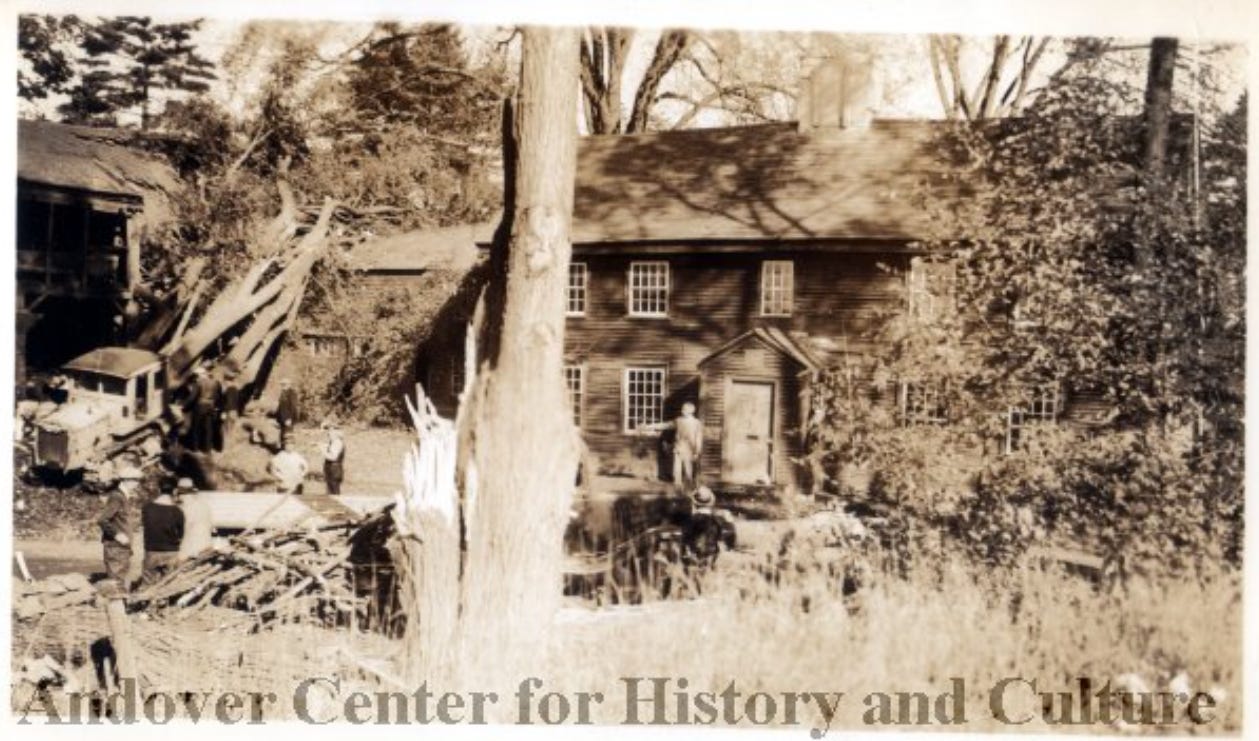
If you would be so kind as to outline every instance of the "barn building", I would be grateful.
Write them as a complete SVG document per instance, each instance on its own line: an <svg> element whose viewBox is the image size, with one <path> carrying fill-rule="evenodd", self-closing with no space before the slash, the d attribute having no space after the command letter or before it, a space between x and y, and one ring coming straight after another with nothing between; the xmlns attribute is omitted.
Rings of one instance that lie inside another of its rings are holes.
<svg viewBox="0 0 1259 741"><path fill-rule="evenodd" d="M170 196L178 188L176 174L158 157L129 144L131 134L123 130L64 125L54 122L18 120L16 281L17 315L16 377L19 384L25 380L28 364L32 370L48 370L92 348L115 341L140 278L141 248L147 232L171 218Z"/></svg>

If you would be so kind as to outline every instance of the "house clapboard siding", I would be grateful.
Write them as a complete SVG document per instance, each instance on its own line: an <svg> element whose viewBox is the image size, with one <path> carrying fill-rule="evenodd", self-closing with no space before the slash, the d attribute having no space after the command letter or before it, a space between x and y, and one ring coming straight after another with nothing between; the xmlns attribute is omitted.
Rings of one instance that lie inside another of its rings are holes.
<svg viewBox="0 0 1259 741"><path fill-rule="evenodd" d="M627 368L663 367L666 372L665 420L676 417L685 401L697 402L707 436L701 470L706 474L720 470L722 387L705 387L701 398L699 363L726 342L753 328L770 326L797 337L821 357L868 349L864 337L879 317L903 305L903 273L909 258L902 247L871 244L886 251L875 254L850 245L846 251L804 251L765 246L750 252L696 253L679 244L674 254L658 249L649 254L594 254L576 247L572 261L585 264L588 278L585 315L567 319L565 351L566 363L584 367L582 425L586 443L608 469L649 476L664 468L656 440L625 431L624 385ZM742 369L743 375L786 379L779 387L781 419L776 420L775 479L793 481L790 456L799 455L799 368L785 369L785 360L774 352L762 351L762 370ZM666 261L669 266L668 315L660 318L629 315L627 282L631 263L639 260ZM765 260L788 260L794 267L794 303L790 317L761 316L761 269Z"/></svg>

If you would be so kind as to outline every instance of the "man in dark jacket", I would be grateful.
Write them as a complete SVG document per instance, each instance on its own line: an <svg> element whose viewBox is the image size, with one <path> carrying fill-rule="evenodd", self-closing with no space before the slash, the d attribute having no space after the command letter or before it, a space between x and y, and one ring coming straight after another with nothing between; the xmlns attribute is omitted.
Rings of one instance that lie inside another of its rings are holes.
<svg viewBox="0 0 1259 741"><path fill-rule="evenodd" d="M286 441L298 417L298 401L296 391L292 388L291 381L286 378L281 380L281 389L275 415L280 428L281 445Z"/></svg>
<svg viewBox="0 0 1259 741"><path fill-rule="evenodd" d="M184 533L185 516L182 510L175 504L168 488L164 488L154 500L144 506L141 513L145 550L143 564L142 583L147 586L157 582L177 563L181 543Z"/></svg>
<svg viewBox="0 0 1259 741"><path fill-rule="evenodd" d="M195 371L196 381L194 388L195 397L193 403L194 418L193 423L193 449L202 452L208 452L213 449L218 430L219 420L221 413L222 392L221 385L201 366Z"/></svg>
<svg viewBox="0 0 1259 741"><path fill-rule="evenodd" d="M125 592L129 586L128 576L132 555L131 537L132 527L131 502L139 488L142 475L139 469L132 466L124 466L119 469L116 488L107 495L105 508L97 520L102 536L104 566L107 578L117 581Z"/></svg>

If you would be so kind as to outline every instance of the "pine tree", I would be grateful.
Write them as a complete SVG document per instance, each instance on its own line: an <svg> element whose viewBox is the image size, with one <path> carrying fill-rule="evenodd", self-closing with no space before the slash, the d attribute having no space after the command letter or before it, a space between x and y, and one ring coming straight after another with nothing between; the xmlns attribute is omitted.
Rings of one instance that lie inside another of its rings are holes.
<svg viewBox="0 0 1259 741"><path fill-rule="evenodd" d="M18 69L18 96L27 101L41 100L52 94L65 92L74 76L74 65L62 45L71 42L80 30L80 20L75 16L23 15L19 17L18 40L19 52L28 69Z"/></svg>
<svg viewBox="0 0 1259 741"><path fill-rule="evenodd" d="M197 53L190 36L201 27L201 20L170 23L154 23L149 17L122 16L100 20L85 27L82 46L86 56L80 62L89 69L81 75L79 83L69 90L70 100L58 109L68 121L79 123L97 123L111 119L119 112L139 107L141 128L147 129L151 123L153 103L159 91L198 93L208 90L208 82L215 79L211 63Z"/></svg>

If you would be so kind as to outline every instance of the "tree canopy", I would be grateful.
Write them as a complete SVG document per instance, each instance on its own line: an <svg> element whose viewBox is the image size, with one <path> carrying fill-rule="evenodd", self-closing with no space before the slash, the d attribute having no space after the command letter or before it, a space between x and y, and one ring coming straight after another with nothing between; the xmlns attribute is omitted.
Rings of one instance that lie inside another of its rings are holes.
<svg viewBox="0 0 1259 741"><path fill-rule="evenodd" d="M209 89L209 83L216 77L211 63L197 52L191 40L192 34L201 26L201 20L155 24L150 17L120 16L82 24L81 47L85 55L76 60L81 67L77 83L67 89L69 100L58 109L69 122L84 123L115 120L118 113L138 108L141 129L149 128L154 100L163 92L200 93Z"/></svg>

